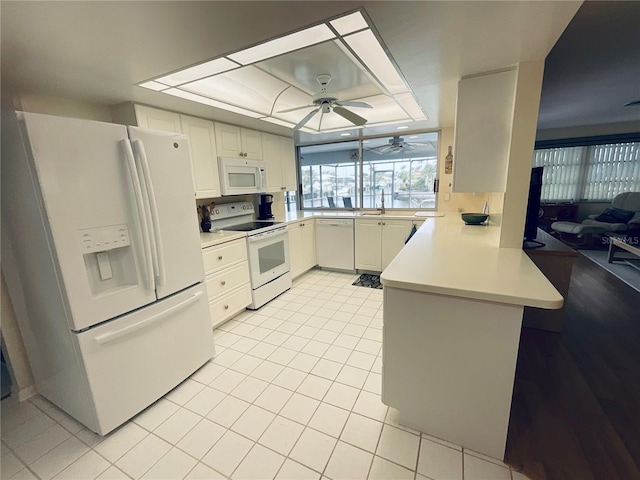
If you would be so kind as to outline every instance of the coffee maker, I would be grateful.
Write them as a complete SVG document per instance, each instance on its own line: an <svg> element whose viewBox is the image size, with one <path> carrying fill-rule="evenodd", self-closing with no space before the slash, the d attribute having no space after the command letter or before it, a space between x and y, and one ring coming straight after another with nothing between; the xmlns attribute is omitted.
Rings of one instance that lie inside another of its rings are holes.
<svg viewBox="0 0 640 480"><path fill-rule="evenodd" d="M263 194L260 196L259 215L259 220L265 220L274 218L272 211L273 195L267 194Z"/></svg>

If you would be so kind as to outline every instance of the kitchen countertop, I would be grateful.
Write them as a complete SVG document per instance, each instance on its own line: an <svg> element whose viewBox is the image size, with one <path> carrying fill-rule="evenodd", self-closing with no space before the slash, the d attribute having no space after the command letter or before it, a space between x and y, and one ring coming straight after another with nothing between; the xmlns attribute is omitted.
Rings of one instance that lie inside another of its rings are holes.
<svg viewBox="0 0 640 480"><path fill-rule="evenodd" d="M246 232L226 231L221 231L219 232L208 232L206 233L200 232L201 248L209 247L217 245L234 240L246 237Z"/></svg>
<svg viewBox="0 0 640 480"><path fill-rule="evenodd" d="M563 304L563 298L521 248L499 248L500 227L496 226L467 226L456 215L442 218L429 218L383 272L380 281L384 286L507 304L528 306L558 310Z"/></svg>
<svg viewBox="0 0 640 480"><path fill-rule="evenodd" d="M380 218L406 220L425 220L425 215L432 216L444 216L445 214L441 212L418 212L417 214L405 213L388 213L377 215L366 214L367 211L363 212L359 211L348 211L344 212L336 211L330 211L314 210L312 211L301 211L287 212L284 221L288 222L292 222L309 218L361 218L365 219L370 218Z"/></svg>

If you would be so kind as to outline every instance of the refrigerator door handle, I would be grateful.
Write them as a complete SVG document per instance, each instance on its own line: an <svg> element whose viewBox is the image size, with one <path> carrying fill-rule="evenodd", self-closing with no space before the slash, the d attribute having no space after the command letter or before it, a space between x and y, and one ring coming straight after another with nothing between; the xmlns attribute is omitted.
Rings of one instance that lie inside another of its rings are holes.
<svg viewBox="0 0 640 480"><path fill-rule="evenodd" d="M149 201L151 216L151 227L154 234L157 259L157 267L158 285L165 285L166 281L165 260L164 260L162 240L160 233L158 212L155 194L150 174L149 166L143 142L140 140L133 140L133 146L139 157L147 190L147 197Z"/></svg>
<svg viewBox="0 0 640 480"><path fill-rule="evenodd" d="M195 302L203 295L203 291L199 291L187 299L171 307L164 311L128 326L121 329L109 332L95 337L95 341L99 344L103 345L119 339L141 329L156 323L172 315L177 311L185 308Z"/></svg>
<svg viewBox="0 0 640 480"><path fill-rule="evenodd" d="M141 186L135 165L135 161L131 145L128 140L122 140L121 143L127 162L127 164L132 180L138 213L139 220L140 220L143 239L144 255L144 265L148 290L155 290L154 277L152 265L152 258L151 247L146 214L144 209L144 205Z"/></svg>

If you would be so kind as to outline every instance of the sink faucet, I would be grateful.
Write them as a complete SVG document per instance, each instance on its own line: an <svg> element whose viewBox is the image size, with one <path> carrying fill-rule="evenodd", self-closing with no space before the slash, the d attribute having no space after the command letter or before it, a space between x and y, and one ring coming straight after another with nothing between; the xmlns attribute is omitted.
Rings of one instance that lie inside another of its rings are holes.
<svg viewBox="0 0 640 480"><path fill-rule="evenodd" d="M384 189L382 189L381 192L381 208L377 209L382 213L380 214L385 214L385 204Z"/></svg>

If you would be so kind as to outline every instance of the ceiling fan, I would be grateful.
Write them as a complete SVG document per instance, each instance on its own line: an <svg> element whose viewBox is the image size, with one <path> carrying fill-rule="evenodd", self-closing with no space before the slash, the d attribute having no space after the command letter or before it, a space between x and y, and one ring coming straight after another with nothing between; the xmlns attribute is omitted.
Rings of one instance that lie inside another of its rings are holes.
<svg viewBox="0 0 640 480"><path fill-rule="evenodd" d="M336 93L327 92L327 86L331 80L331 75L323 74L316 77L317 82L321 85L321 91L313 97L313 104L302 106L280 111L277 113L285 113L307 108L317 107L308 114L294 127L294 132L303 127L306 123L321 110L321 116L319 124L320 129L322 122L322 116L332 111L346 119L357 126L363 126L368 120L343 107L345 106L363 108L374 108L365 102L351 101L340 101Z"/></svg>
<svg viewBox="0 0 640 480"><path fill-rule="evenodd" d="M435 146L431 143L411 142L406 141L401 136L395 136L389 140L387 145L382 145L375 147L367 148L367 150L378 154L397 153L404 150L411 151L409 150L414 150L418 147L427 147L432 146L435 150Z"/></svg>

